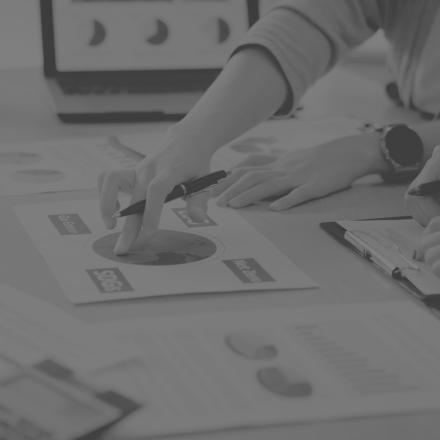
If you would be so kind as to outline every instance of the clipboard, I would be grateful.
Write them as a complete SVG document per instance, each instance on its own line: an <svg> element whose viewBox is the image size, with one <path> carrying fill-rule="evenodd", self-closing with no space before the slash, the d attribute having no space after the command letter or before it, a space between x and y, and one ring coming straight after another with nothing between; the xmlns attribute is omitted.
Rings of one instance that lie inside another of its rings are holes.
<svg viewBox="0 0 440 440"><path fill-rule="evenodd" d="M377 218L349 221L332 221L320 223L321 228L339 242L370 262L377 268L393 279L425 305L437 312L440 312L440 278L417 262L402 253L397 246L393 247L383 245L379 242L373 241L362 235L359 230L346 227L343 223L350 223L350 224L381 221L407 221L413 219L407 215L400 217L395 217Z"/></svg>

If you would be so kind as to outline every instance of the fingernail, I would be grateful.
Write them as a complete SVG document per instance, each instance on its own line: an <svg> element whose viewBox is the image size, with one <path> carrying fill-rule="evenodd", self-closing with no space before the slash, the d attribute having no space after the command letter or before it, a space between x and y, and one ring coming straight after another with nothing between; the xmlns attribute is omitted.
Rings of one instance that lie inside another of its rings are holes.
<svg viewBox="0 0 440 440"><path fill-rule="evenodd" d="M269 205L270 209L271 209L275 211L280 211L281 209L281 208L278 204L274 203Z"/></svg>
<svg viewBox="0 0 440 440"><path fill-rule="evenodd" d="M216 203L219 206L223 207L227 206L227 203L226 199L222 198L219 198Z"/></svg>

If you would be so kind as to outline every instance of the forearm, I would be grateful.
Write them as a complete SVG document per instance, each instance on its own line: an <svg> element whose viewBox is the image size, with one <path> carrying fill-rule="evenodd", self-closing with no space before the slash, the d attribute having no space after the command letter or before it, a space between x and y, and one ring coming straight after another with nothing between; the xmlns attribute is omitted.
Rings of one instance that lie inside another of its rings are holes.
<svg viewBox="0 0 440 440"><path fill-rule="evenodd" d="M286 82L282 74L271 59L263 50L255 49L246 49L233 56L217 79L186 117L171 130L177 135L185 138L194 139L204 148L209 149L213 152L220 147L274 114L282 105L287 95L288 90Z"/></svg>

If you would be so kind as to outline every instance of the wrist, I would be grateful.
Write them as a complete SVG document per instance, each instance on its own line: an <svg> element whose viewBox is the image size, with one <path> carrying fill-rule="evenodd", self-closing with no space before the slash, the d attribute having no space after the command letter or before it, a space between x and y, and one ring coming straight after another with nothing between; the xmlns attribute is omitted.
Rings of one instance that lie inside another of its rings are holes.
<svg viewBox="0 0 440 440"><path fill-rule="evenodd" d="M384 174L389 170L389 166L382 154L380 145L381 139L380 133L376 132L371 132L373 133L361 134L361 140L357 144L360 154L360 158L365 166L363 175L376 174Z"/></svg>

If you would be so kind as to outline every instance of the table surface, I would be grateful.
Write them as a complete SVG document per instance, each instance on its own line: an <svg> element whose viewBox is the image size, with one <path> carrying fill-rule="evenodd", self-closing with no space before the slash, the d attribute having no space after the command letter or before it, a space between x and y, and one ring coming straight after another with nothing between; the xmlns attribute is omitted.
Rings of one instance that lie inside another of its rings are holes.
<svg viewBox="0 0 440 440"><path fill-rule="evenodd" d="M273 307L296 307L304 305L355 302L386 301L396 299L413 300L406 292L363 260L357 258L318 228L320 221L406 215L403 199L404 186L388 186L378 181L360 182L350 189L281 213L269 212L261 206L242 209L243 216L322 286L318 289L291 292L222 294L209 296L197 295L78 306L71 305L62 293L43 258L17 223L11 208L14 204L32 201L52 201L70 198L86 198L96 196L96 190L26 196L2 197L0 220L4 232L3 245L4 252L0 252L0 280L53 303L89 323L128 318L168 315L182 315L197 312ZM106 135L110 133L131 133L166 128L167 124L116 124L66 125L58 121L54 114L40 71L35 69L0 70L0 141L20 141ZM422 431L424 439L438 439L437 422L438 414L423 413L410 415L375 417L222 432L189 436L184 438L234 439L265 439L270 436L273 440L290 439L407 439L420 438ZM354 73L357 69L345 66L318 83L304 99L305 111L318 114L353 116L369 121L392 122L402 120L417 120L415 116L394 108L384 97L382 89L373 81L383 75L371 75L364 69L364 79Z"/></svg>

